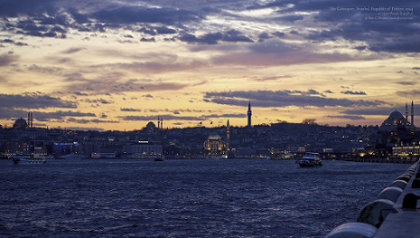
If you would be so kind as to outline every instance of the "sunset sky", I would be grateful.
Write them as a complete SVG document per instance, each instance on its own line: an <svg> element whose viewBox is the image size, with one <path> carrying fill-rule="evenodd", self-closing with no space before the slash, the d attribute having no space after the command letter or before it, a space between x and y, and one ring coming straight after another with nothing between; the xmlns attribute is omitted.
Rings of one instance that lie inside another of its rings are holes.
<svg viewBox="0 0 420 238"><path fill-rule="evenodd" d="M413 100L420 105L420 1L388 0L335 0L253 0L187 0L179 1L157 0L143 1L125 0L0 0L0 125L11 127L18 117L26 118L28 111L33 112L35 127L114 130L137 130L161 116L165 127L218 126L226 124L227 119L234 126L245 126L248 101L252 104L253 124L276 123L281 121L300 122L306 119L315 119L318 124L341 125L377 125L383 122L389 113L396 109L405 115L405 105ZM420 106L415 105L415 113L420 112ZM420 120L417 116L415 125L420 125Z"/></svg>

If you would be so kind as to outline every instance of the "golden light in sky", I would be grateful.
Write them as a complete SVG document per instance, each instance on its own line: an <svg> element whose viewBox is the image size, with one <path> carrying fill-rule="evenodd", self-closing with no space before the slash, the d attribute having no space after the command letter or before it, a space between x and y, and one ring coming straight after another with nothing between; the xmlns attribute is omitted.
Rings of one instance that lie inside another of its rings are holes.
<svg viewBox="0 0 420 238"><path fill-rule="evenodd" d="M376 2L369 2L372 6L360 1L281 1L111 1L79 0L17 1L8 0L0 2L0 94L1 102L0 125L11 126L16 119L32 111L37 126L111 130L133 130L142 128L149 121L162 117L166 127L223 126L228 118L233 126L245 126L248 101L253 105L253 124L269 124L281 121L298 122L310 118L320 124L339 125L379 125L391 111L397 109L403 112L405 103L416 102L420 95L419 82L420 22L415 10L420 6L417 1L386 1L380 3L384 10L376 10ZM387 9L396 5L405 9L397 11Z"/></svg>

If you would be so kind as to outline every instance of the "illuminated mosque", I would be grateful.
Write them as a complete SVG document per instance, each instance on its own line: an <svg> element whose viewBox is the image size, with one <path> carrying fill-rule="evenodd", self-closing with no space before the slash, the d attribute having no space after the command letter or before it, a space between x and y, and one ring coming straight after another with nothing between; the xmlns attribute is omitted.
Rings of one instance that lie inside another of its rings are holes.
<svg viewBox="0 0 420 238"><path fill-rule="evenodd" d="M411 121L409 121L408 114L408 106L406 103L406 113L405 118L400 112L396 110L392 112L389 116L382 124L380 128L381 130L386 131L392 131L397 129L398 128L403 128L411 130L415 130L414 121L414 103L412 100L411 107Z"/></svg>
<svg viewBox="0 0 420 238"><path fill-rule="evenodd" d="M409 121L409 112L407 103L406 108L405 118L400 112L396 110L391 113L388 118L384 121L380 127L380 133L379 144L380 144L388 148L394 147L394 155L397 154L395 146L400 146L399 150L405 150L407 146L418 145L419 143L419 138L420 134L414 124L414 103L412 100L411 107L411 117ZM399 151L398 154L402 154Z"/></svg>

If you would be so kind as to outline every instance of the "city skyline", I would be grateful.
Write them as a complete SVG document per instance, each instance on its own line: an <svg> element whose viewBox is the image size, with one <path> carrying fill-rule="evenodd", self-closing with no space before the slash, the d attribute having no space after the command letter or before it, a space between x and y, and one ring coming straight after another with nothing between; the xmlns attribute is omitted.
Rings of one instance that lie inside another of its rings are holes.
<svg viewBox="0 0 420 238"><path fill-rule="evenodd" d="M420 38L420 19L416 11L420 6L418 1L383 1L379 3L350 0L342 1L188 1L176 2L160 0L156 1L82 1L78 0L18 1L5 0L0 3L0 97L2 104L0 112L0 125L11 127L16 119L33 112L34 126L42 126L82 129L117 130L136 130L161 117L166 127L223 126L229 119L232 126L247 126L247 103L252 104L252 124L275 123L282 121L297 123L313 118L319 124L340 125L378 125L394 110L405 113L405 105L414 100L416 113L420 111L416 101L419 97L420 49L418 42ZM415 116L415 125L420 125L420 120Z"/></svg>

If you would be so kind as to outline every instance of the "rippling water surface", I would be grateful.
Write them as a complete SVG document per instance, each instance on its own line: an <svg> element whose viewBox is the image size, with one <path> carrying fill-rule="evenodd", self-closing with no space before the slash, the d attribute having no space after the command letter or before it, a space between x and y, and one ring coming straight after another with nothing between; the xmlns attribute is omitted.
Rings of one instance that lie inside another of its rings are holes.
<svg viewBox="0 0 420 238"><path fill-rule="evenodd" d="M300 168L292 161L252 160L167 160L163 162L132 160L81 160L79 161L50 161L44 165L12 165L10 161L0 161L0 236L25 236L104 237L109 236L166 237L322 237L339 224L355 220L360 209L369 202L375 200L379 192L407 169L409 164L378 164L335 161L324 161L324 166L319 168Z"/></svg>

